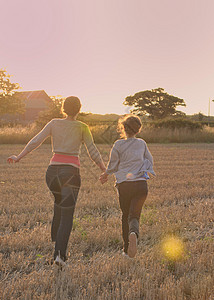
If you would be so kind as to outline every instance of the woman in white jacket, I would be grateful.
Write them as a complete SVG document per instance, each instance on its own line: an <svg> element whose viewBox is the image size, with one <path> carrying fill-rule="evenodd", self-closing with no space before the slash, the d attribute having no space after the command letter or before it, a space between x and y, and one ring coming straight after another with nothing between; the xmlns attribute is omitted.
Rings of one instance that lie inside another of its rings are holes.
<svg viewBox="0 0 214 300"><path fill-rule="evenodd" d="M145 141L139 138L136 138L136 134L140 132L142 125L140 118L133 115L129 115L119 121L119 127L123 138L115 142L111 151L110 158L106 171L101 175L100 179L102 183L105 183L109 174L114 174L116 178L116 186L118 189L120 207L122 211L122 232L124 243L123 255L127 255L132 258L136 255L137 249L137 240L139 236L139 220L142 208L148 194L147 179L149 179L148 172L154 175L153 166L153 159Z"/></svg>

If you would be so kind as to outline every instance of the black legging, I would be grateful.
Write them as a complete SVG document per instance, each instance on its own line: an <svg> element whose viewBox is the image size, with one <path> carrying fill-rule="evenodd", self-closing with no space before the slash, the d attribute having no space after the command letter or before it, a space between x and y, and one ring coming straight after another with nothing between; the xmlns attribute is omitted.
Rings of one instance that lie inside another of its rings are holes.
<svg viewBox="0 0 214 300"><path fill-rule="evenodd" d="M54 260L58 254L64 260L66 260L66 251L69 238L73 223L73 216L79 190L81 183L81 179L79 173L79 169L70 165L50 165L47 170L46 175L46 181L48 186L50 190L53 194L55 199L54 208L54 212L51 230L51 235L52 241L56 242L55 245Z"/></svg>
<svg viewBox="0 0 214 300"><path fill-rule="evenodd" d="M144 180L137 181L126 181L119 184L118 185L119 199L120 207L122 211L122 232L124 243L124 252L127 253L128 247L128 237L131 232L135 232L138 238L139 234L139 221L141 213L142 207L146 199L148 192L147 182Z"/></svg>

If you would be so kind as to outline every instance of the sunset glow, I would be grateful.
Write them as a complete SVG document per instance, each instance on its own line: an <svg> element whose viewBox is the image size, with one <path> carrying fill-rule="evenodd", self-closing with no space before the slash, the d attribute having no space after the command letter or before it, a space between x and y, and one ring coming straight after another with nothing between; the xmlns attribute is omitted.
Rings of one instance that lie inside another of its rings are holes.
<svg viewBox="0 0 214 300"><path fill-rule="evenodd" d="M6 69L8 73L14 75L11 80L19 83L23 90L45 90L50 96L55 95L67 96L72 95L79 96L83 103L82 110L97 113L117 113L122 114L128 112L128 108L122 104L126 96L131 95L139 91L160 87L164 88L167 92L185 100L187 107L180 109L189 114L201 112L207 115L209 98L214 99L214 62L213 58L214 48L214 41L213 37L214 25L213 13L214 9L214 4L213 0L201 1L190 0L172 1L168 0L158 1L137 0L133 1L119 0L96 0L86 1L63 0L29 1L25 0L13 1L9 0L1 3L1 27L0 68ZM211 115L214 115L214 103L211 107Z"/></svg>

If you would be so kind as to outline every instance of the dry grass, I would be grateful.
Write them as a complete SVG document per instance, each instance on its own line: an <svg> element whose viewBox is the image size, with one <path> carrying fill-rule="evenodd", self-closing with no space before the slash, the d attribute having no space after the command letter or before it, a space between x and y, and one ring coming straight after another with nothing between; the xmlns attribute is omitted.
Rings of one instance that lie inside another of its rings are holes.
<svg viewBox="0 0 214 300"><path fill-rule="evenodd" d="M147 142L152 143L213 143L214 141L214 128L208 127L204 127L203 130L197 129L193 130L186 128L173 129L167 128L146 128L142 132L142 136Z"/></svg>
<svg viewBox="0 0 214 300"><path fill-rule="evenodd" d="M187 128L172 129L168 128L152 128L144 124L143 129L141 135L147 142L152 143L214 143L214 127L206 127L202 130L199 129L191 130ZM24 144L28 142L33 136L39 132L40 128L35 125L37 124L32 124L25 127L20 126L14 127L4 127L0 128L0 144ZM117 127L116 122L105 125L94 125L90 126L94 139L96 143L106 144L112 143L119 138L119 134L117 132ZM49 140L46 141L49 142Z"/></svg>
<svg viewBox="0 0 214 300"><path fill-rule="evenodd" d="M154 157L157 176L149 181L149 195L144 206L141 218L141 234L138 253L135 259L127 260L120 255L122 244L120 222L121 215L118 204L116 191L113 185L113 177L104 187L97 181L100 172L90 161L83 150L81 158L82 164L82 185L75 213L74 227L70 239L68 248L69 254L69 263L64 271L58 272L56 268L49 264L52 257L53 249L50 239L50 227L52 215L53 202L45 183L45 173L51 153L49 145L44 145L18 164L10 166L6 164L5 160L7 156L13 153L17 153L22 149L22 145L0 145L0 183L1 187L0 224L0 299L70 299L131 300L135 299L156 300L172 300L183 299L202 300L213 299L213 218L214 178L213 164L214 160L214 144L178 144L165 145L151 144L150 149ZM161 250L161 242L168 235L178 237L183 243L185 250L182 256L176 261L171 261L164 256ZM98 146L106 160L109 152L109 145Z"/></svg>
<svg viewBox="0 0 214 300"><path fill-rule="evenodd" d="M0 130L0 144L24 144L28 142L33 136L39 132L39 128L35 125L37 124L30 124L32 125L24 126L18 125L14 127L1 127Z"/></svg>

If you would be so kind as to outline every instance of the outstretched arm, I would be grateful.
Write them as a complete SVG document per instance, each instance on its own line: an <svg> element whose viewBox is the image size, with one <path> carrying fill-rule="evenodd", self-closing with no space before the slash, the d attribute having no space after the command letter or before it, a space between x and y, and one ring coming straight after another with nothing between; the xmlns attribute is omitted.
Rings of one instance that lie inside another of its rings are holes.
<svg viewBox="0 0 214 300"><path fill-rule="evenodd" d="M13 163L13 162L17 163L18 162L25 156L29 153L26 149L23 149L18 156L14 155L11 156L7 158L7 162L9 163Z"/></svg>
<svg viewBox="0 0 214 300"><path fill-rule="evenodd" d="M51 135L51 122L53 121L50 121L38 134L31 139L25 147L19 154L18 156L14 155L8 157L7 162L9 163L13 163L13 162L17 163L18 162L25 156L32 151L40 146L44 141L47 137Z"/></svg>

